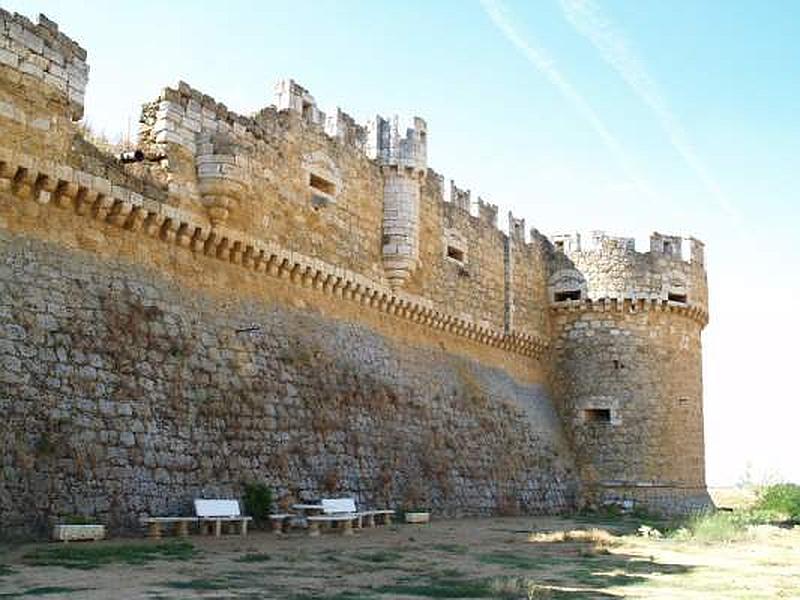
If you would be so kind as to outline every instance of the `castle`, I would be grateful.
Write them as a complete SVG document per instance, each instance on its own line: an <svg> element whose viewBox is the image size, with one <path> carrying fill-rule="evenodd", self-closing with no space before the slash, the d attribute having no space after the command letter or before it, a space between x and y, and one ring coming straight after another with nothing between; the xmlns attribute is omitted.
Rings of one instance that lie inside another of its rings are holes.
<svg viewBox="0 0 800 600"><path fill-rule="evenodd" d="M545 237L509 214L508 234L497 228L498 208L445 180L427 165L427 124L377 116L364 126L340 110L324 115L309 92L291 80L276 85L274 104L247 118L182 82L143 107L137 151L118 156L97 147L79 127L89 70L85 51L42 15L36 23L0 10L0 392L1 528L35 531L68 514L92 515L116 529L134 528L143 515L180 514L200 495L237 496L247 481L268 482L279 501L345 492L368 504L426 507L445 515L557 512L609 501L675 513L706 506L700 336L708 318L703 243L654 233L647 252L636 251L633 240L600 234Z"/></svg>

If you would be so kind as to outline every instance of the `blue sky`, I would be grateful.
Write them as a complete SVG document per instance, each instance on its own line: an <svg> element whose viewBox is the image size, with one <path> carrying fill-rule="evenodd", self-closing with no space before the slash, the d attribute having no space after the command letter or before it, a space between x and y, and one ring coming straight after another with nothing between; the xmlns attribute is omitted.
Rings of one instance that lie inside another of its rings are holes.
<svg viewBox="0 0 800 600"><path fill-rule="evenodd" d="M599 229L643 239L653 230L699 237L706 242L713 318L704 335L708 479L711 484L735 483L750 462L757 477L777 475L800 482L800 461L796 460L800 404L794 374L800 338L799 290L800 170L800 2L548 0L531 1L281 2L133 2L121 3L3 0L3 7L32 16L43 11L88 50L91 69L85 111L92 126L113 138L135 130L140 106L180 78L244 114L271 103L273 81L290 75L312 92L323 109L338 105L362 122L376 113L417 114L429 122L429 166L513 213L545 233Z"/></svg>

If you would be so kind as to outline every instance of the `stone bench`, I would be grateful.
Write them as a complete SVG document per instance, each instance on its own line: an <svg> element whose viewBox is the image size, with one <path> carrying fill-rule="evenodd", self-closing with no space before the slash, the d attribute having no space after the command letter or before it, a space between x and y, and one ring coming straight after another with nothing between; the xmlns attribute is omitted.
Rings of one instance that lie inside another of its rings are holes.
<svg viewBox="0 0 800 600"><path fill-rule="evenodd" d="M378 524L389 525L392 523L392 518L395 513L395 510L384 509L380 510L359 511L363 518L362 521L364 527L374 527Z"/></svg>
<svg viewBox="0 0 800 600"><path fill-rule="evenodd" d="M309 524L309 536L316 537L320 535L320 525L325 524L332 525L337 524L342 524L342 531L343 535L352 535L354 526L360 527L361 523L361 515L358 513L346 513L342 514L325 514L306 517Z"/></svg>
<svg viewBox="0 0 800 600"><path fill-rule="evenodd" d="M280 534L287 532L291 524L292 519L298 517L298 515L293 513L276 513L269 516L273 533Z"/></svg>
<svg viewBox="0 0 800 600"><path fill-rule="evenodd" d="M148 536L159 540L162 536L164 526L174 526L174 531L176 536L183 537L188 536L190 523L198 523L197 517L149 517L141 519L141 523L148 528Z"/></svg>

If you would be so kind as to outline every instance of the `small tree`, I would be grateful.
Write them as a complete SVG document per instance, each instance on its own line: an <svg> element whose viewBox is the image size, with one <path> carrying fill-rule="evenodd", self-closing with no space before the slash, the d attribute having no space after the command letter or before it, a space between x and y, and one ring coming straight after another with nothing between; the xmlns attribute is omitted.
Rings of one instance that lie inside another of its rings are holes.
<svg viewBox="0 0 800 600"><path fill-rule="evenodd" d="M244 484L244 490L243 501L245 510L247 515L253 517L254 523L257 528L264 528L269 520L269 516L271 512L273 501L271 488L262 483L249 482Z"/></svg>

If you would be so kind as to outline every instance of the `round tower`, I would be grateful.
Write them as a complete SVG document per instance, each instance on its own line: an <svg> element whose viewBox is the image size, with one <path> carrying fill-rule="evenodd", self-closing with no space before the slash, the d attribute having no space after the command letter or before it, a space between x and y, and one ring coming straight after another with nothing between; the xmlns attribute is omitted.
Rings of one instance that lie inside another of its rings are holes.
<svg viewBox="0 0 800 600"><path fill-rule="evenodd" d="M702 243L691 238L686 249L681 238L652 234L650 252L636 252L633 239L611 237L596 232L583 245L579 235L555 236L549 288L553 328L552 390L574 447L588 503L615 503L630 507L637 505L664 512L683 512L711 505L705 484L702 388L701 332L708 320L707 287Z"/></svg>

